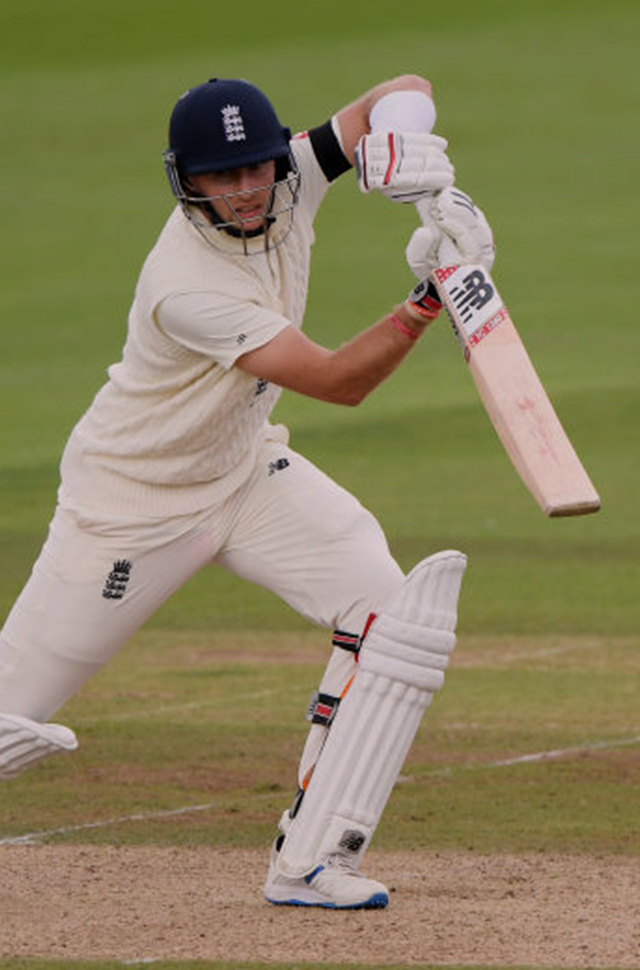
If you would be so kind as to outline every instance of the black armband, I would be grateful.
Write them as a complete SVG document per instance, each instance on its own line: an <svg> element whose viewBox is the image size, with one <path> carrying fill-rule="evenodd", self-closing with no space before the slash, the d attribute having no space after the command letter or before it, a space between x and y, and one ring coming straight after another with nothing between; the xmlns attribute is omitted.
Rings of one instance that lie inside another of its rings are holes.
<svg viewBox="0 0 640 970"><path fill-rule="evenodd" d="M317 160L324 174L330 183L352 167L341 147L330 120L324 124L309 130L308 134Z"/></svg>

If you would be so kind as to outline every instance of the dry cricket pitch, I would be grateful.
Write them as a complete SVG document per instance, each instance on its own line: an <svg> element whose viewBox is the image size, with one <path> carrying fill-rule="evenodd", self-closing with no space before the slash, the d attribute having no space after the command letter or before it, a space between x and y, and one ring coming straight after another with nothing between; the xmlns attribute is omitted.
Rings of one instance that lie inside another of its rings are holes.
<svg viewBox="0 0 640 970"><path fill-rule="evenodd" d="M273 963L467 964L569 968L640 968L640 861L620 856L565 856L544 854L481 856L474 853L370 852L364 868L391 888L391 903L386 911L339 912L272 906L263 901L261 890L267 860L264 853L253 850L30 845L1 847L2 880L0 891L0 956L134 961L220 959Z"/></svg>

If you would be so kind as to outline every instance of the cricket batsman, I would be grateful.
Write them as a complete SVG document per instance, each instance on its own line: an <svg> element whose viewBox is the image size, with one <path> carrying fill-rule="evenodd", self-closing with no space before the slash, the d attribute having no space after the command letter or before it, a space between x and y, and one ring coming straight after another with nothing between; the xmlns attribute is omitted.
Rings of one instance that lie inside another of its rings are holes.
<svg viewBox="0 0 640 970"><path fill-rule="evenodd" d="M263 893L270 903L338 909L378 908L388 905L388 890L359 869L427 705L441 686L454 643L459 588L467 559L457 551L436 552L404 576L375 517L350 494L289 445L287 428L269 420L282 389L339 405L356 406L399 367L442 308L434 287L426 282L445 239L467 261L492 263L493 243L487 222L468 197L453 188L454 174L444 138L431 134L436 114L430 82L417 75L403 75L374 87L321 124L293 137L261 90L245 80L212 78L188 90L172 108L164 164L176 205L143 266L134 295L123 354L71 434L62 457L58 501L45 544L0 634L0 779L10 779L47 756L77 748L74 731L50 719L195 572L212 562L272 591L312 623L331 631L332 651L308 714L311 725L299 766L297 795L280 820ZM411 239L406 258L421 283L336 350L310 340L302 331L316 214L331 185L356 165L360 191L382 193L397 204L431 199L426 220Z"/></svg>

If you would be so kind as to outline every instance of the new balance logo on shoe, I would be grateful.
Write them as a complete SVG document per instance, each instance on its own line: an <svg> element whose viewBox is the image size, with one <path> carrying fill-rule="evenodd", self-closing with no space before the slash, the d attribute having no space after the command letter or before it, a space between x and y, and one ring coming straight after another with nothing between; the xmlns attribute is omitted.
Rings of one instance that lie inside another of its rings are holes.
<svg viewBox="0 0 640 970"><path fill-rule="evenodd" d="M345 830L339 843L339 847L349 852L358 853L365 842L365 837L363 833L357 830Z"/></svg>

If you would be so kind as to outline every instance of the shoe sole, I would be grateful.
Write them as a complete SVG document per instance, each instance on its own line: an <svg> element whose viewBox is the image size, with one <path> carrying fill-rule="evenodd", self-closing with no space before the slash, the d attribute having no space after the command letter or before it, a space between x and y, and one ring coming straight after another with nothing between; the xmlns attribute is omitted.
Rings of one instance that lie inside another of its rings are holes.
<svg viewBox="0 0 640 970"><path fill-rule="evenodd" d="M312 907L336 910L357 909L383 909L388 905L389 897L383 893L376 893L368 899L358 903L338 904L328 901L311 901L293 897L285 899L277 899L265 897L268 902L274 905L284 905L304 907Z"/></svg>

